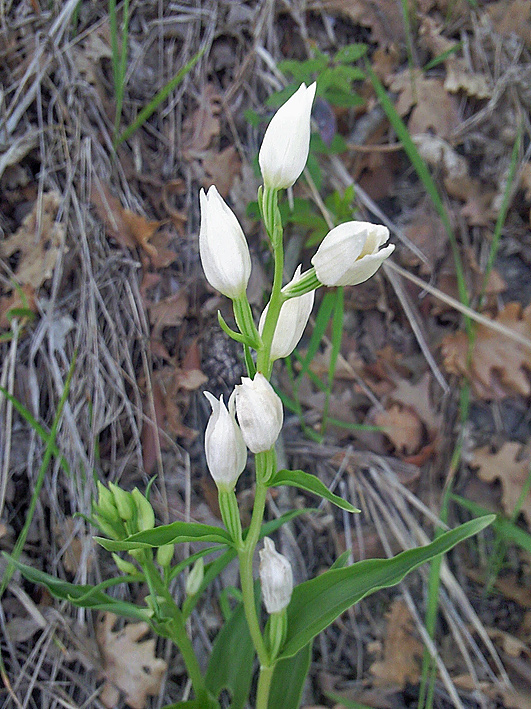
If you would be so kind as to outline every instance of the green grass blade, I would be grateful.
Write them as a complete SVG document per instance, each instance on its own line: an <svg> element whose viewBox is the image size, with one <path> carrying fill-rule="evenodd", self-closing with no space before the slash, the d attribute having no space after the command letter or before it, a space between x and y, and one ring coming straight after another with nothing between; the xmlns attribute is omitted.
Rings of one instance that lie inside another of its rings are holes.
<svg viewBox="0 0 531 709"><path fill-rule="evenodd" d="M23 528L16 542L11 556L16 561L18 561L26 540L33 518L38 499L51 459L54 454L55 442L59 425L70 388L76 360L76 353L74 355L65 383L63 392L58 405L46 446L42 462L40 467ZM0 599L7 587L15 568L14 564L10 561L4 574L0 587Z"/></svg>
<svg viewBox="0 0 531 709"><path fill-rule="evenodd" d="M4 387L0 386L0 391L12 404L17 411L35 431L46 445L49 443L50 435L39 422L35 419L27 408L12 395ZM53 446L52 453L60 462L62 468L66 473L70 475L70 470L67 462L53 441L52 446Z"/></svg>
<svg viewBox="0 0 531 709"><path fill-rule="evenodd" d="M179 84L204 54L206 48L201 48L192 58L155 96L140 112L137 117L123 132L115 142L116 147L131 136L154 112L158 107Z"/></svg>
<svg viewBox="0 0 531 709"><path fill-rule="evenodd" d="M459 296L461 301L464 305L469 305L469 298L466 285L463 266L456 238L454 234L450 220L434 181L428 169L408 131L407 127L398 114L385 89L368 63L366 69L382 106L406 153L419 178L422 182L440 217L449 239L453 255L458 283ZM468 333L471 324L469 318L465 316Z"/></svg>

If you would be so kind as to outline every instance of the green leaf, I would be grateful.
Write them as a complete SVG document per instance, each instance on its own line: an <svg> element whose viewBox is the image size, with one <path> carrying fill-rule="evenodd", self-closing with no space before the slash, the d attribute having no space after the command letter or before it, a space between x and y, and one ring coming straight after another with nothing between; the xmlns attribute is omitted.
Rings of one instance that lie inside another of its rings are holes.
<svg viewBox="0 0 531 709"><path fill-rule="evenodd" d="M273 675L271 690L268 703L268 709L298 709L300 705L301 697L305 681L310 665L312 653L312 642L310 642L292 657L281 660L277 663Z"/></svg>
<svg viewBox="0 0 531 709"><path fill-rule="evenodd" d="M334 62L343 63L351 63L357 61L367 53L367 45L359 43L351 44L343 47L334 55Z"/></svg>
<svg viewBox="0 0 531 709"><path fill-rule="evenodd" d="M405 551L390 559L377 559L358 562L346 568L331 570L315 578L301 584L294 589L291 601L288 607L288 630L286 640L278 658L290 657L294 655L352 605L378 590L398 584L407 574L426 562L448 551L458 543L479 532L494 521L495 515L488 515L470 521L440 536L428 545Z"/></svg>
<svg viewBox="0 0 531 709"><path fill-rule="evenodd" d="M153 529L139 532L119 541L98 537L93 537L102 547L109 551L127 551L142 548L153 548L173 543L196 542L209 542L227 545L231 545L232 541L230 536L224 529L209 525L183 522L174 522L174 523L157 527Z"/></svg>
<svg viewBox="0 0 531 709"><path fill-rule="evenodd" d="M247 703L251 686L255 654L244 611L243 604L238 605L217 635L214 643L205 678L206 687L213 696L218 697L220 692L225 689L231 693L231 709L242 709ZM259 593L255 593L257 608L260 601Z"/></svg>
<svg viewBox="0 0 531 709"><path fill-rule="evenodd" d="M210 697L208 699L208 706L205 707L204 703L197 699L179 702L166 705L161 709L220 709L220 705L218 701Z"/></svg>
<svg viewBox="0 0 531 709"><path fill-rule="evenodd" d="M145 621L149 620L145 610L133 604L110 597L102 591L90 585L78 585L63 581L53 576L17 561L8 555L4 554L13 566L20 571L25 578L33 583L45 586L54 597L69 601L75 606L89 608L94 610L109 611L119 615ZM126 576L123 581L128 581Z"/></svg>
<svg viewBox="0 0 531 709"><path fill-rule="evenodd" d="M301 470L292 471L284 469L276 472L268 482L268 487L274 487L284 485L293 486L322 497L328 500L340 508L352 513L359 513L360 511L351 504L340 497L332 493L321 480L317 477Z"/></svg>

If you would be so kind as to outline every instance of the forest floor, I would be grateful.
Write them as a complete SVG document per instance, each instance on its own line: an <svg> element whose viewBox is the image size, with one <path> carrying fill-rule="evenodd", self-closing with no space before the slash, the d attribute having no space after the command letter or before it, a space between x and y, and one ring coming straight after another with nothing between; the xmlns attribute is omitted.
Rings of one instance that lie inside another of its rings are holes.
<svg viewBox="0 0 531 709"><path fill-rule="evenodd" d="M314 473L363 511L352 518L323 504L317 513L301 515L282 530L279 544L292 563L297 583L318 573L348 549L353 560L387 556L432 539L440 514L450 527L491 510L498 514L495 526L449 553L438 584L426 567L394 590L381 592L351 609L317 639L303 706L418 707L424 646L437 654L433 707L531 708L531 303L531 0L385 0L131 1L125 28L123 4L117 6L115 27L104 0L3 0L0 4L0 386L11 395L0 399L0 550L11 553L29 521L20 561L71 582L96 583L116 574L110 555L94 545L88 523L96 480L143 489L156 474L152 500L160 522L189 519L219 525L215 486L207 474L202 437L210 409L202 390L227 396L244 372L239 349L219 330L217 311L230 321L230 304L206 284L198 258L199 189L214 184L239 217L254 258L248 297L258 317L271 273L270 253L257 216L257 154L269 117L301 81L318 83L309 166L283 204L288 278L300 262L306 265L329 227L353 218L387 224L396 252L375 277L360 286L320 293L307 331L290 363L277 367L273 379L287 409L279 453L286 466ZM186 684L183 663L164 642L144 654L147 664L161 657L170 668L147 687L133 683L123 666L138 656L140 642L117 645L111 618L97 631L95 614L59 602L15 572L0 602L0 643L4 667L0 707L159 707L182 699ZM205 658L222 619L213 594L192 618L190 630L199 656ZM292 508L316 505L312 498L283 487L268 503L269 518ZM68 397L58 423L56 447L37 496L35 488L74 354ZM238 486L241 509L249 509L249 473ZM427 612L438 608L433 643L426 632ZM147 591L132 585L123 596L140 601ZM179 73L172 89L159 103L152 100Z"/></svg>

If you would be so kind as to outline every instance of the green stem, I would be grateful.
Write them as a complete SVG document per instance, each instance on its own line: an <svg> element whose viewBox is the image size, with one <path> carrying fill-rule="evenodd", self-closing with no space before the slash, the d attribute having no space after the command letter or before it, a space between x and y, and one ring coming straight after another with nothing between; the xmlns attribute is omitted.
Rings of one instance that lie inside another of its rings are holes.
<svg viewBox="0 0 531 709"><path fill-rule="evenodd" d="M250 526L243 547L239 552L240 574L245 615L256 652L261 665L267 666L269 662L269 657L262 634L256 610L253 575L253 562L254 552L258 541L266 503L267 487L264 481L267 477L272 461L272 457L269 452L256 454L256 460L257 479L253 512Z"/></svg>
<svg viewBox="0 0 531 709"><path fill-rule="evenodd" d="M261 665L260 670L257 692L256 705L256 709L267 709L268 707L269 694L274 670L274 666L267 666Z"/></svg>
<svg viewBox="0 0 531 709"><path fill-rule="evenodd" d="M168 629L168 633L181 652L196 698L202 706L208 707L208 693L193 646L187 634L185 622L182 613L161 577L151 557L147 556L140 562L146 575L151 581L157 594L163 597L171 613L172 621Z"/></svg>
<svg viewBox="0 0 531 709"><path fill-rule="evenodd" d="M287 298L282 293L282 287L284 259L282 226L280 220L272 218L265 223L274 224L273 232L269 234L273 248L274 264L274 280L267 314L262 333L262 345L257 354L257 370L268 379L271 375L272 365L270 358L271 347L281 308ZM278 198L277 193L264 190L264 206L271 216L278 208L277 202Z"/></svg>

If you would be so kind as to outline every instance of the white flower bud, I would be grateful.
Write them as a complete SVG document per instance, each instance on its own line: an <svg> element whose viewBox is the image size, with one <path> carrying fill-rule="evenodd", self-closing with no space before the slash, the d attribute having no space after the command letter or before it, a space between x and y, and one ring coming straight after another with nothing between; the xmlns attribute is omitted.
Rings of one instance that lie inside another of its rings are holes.
<svg viewBox="0 0 531 709"><path fill-rule="evenodd" d="M274 446L283 424L283 409L281 401L268 381L261 373L257 373L253 380L242 376L242 384L236 386L231 398L235 397L238 420L245 443L254 454L270 450Z"/></svg>
<svg viewBox="0 0 531 709"><path fill-rule="evenodd" d="M293 589L293 577L291 565L287 558L275 550L274 542L270 538L264 537L264 548L259 551L260 561L259 573L262 589L262 595L267 612L270 614L279 612L286 608L290 601Z"/></svg>
<svg viewBox="0 0 531 709"><path fill-rule="evenodd" d="M247 452L242 433L234 417L234 403L232 395L228 411L221 395L219 401L210 392L203 392L212 406L212 412L205 431L205 451L208 468L217 486L224 491L232 491L246 464Z"/></svg>
<svg viewBox="0 0 531 709"><path fill-rule="evenodd" d="M377 225L367 222L352 221L340 225L332 229L325 237L311 261L315 268L317 277L322 284L329 286L335 286L356 285L365 281L375 273L383 262L394 250L394 245L390 245L378 251L379 247L386 243L389 238L389 231L385 226Z"/></svg>
<svg viewBox="0 0 531 709"><path fill-rule="evenodd" d="M301 338L312 310L315 296L315 290L303 295L290 299L282 305L273 338L270 355L272 360L286 357L293 352ZM259 332L262 336L269 305L267 305L261 315L259 323ZM293 278L284 288L290 287L299 281L301 276L301 266L298 266Z"/></svg>
<svg viewBox="0 0 531 709"><path fill-rule="evenodd" d="M199 241L200 256L205 276L211 285L226 296L234 299L244 294L251 272L251 261L248 246L242 229L236 217L220 196L215 186L211 186L206 195L203 189L200 194L201 219Z"/></svg>
<svg viewBox="0 0 531 709"><path fill-rule="evenodd" d="M310 121L312 106L316 89L315 81L309 88L303 83L295 93L284 105L280 107L271 120L265 134L259 154L259 162L265 187L271 189L279 189L291 187L303 171L308 158L310 138Z"/></svg>
<svg viewBox="0 0 531 709"><path fill-rule="evenodd" d="M204 578L204 561L201 556L195 563L186 580L185 591L187 596L194 596L199 590Z"/></svg>

